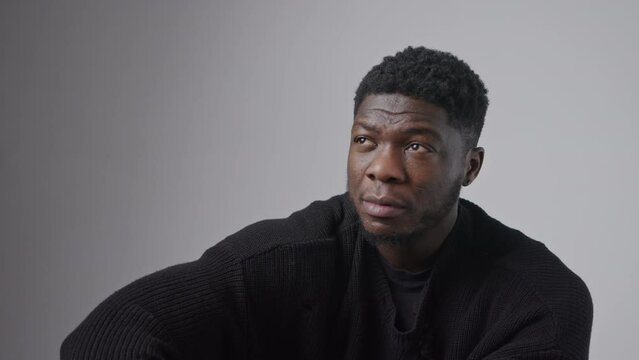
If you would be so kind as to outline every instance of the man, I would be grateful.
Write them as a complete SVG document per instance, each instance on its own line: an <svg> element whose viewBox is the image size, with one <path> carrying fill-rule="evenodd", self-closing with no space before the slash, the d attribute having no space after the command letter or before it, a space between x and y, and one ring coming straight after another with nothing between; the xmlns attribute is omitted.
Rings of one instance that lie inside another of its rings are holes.
<svg viewBox="0 0 639 360"><path fill-rule="evenodd" d="M592 304L586 285L541 244L491 218L477 206L459 198L460 187L470 185L480 172L485 151L477 145L488 103L485 86L467 64L448 53L422 48L407 48L377 65L363 78L355 96L355 112L348 161L348 193L315 203L285 219L262 221L235 233L210 249L197 261L168 268L132 283L107 299L65 340L61 352L64 359L587 359L592 317Z"/></svg>

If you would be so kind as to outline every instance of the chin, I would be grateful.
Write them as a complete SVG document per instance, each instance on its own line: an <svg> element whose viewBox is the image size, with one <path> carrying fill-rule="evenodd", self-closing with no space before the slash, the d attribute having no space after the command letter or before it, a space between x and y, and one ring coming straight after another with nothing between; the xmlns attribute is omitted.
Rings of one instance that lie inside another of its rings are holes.
<svg viewBox="0 0 639 360"><path fill-rule="evenodd" d="M374 246L384 245L399 246L405 246L413 243L417 238L414 234L410 233L402 233L395 230L381 231L377 228L371 228L363 225L361 226L364 238L367 242Z"/></svg>
<svg viewBox="0 0 639 360"><path fill-rule="evenodd" d="M412 243L414 238L415 239L419 237L415 235L421 232L419 228L405 225L395 225L381 222L380 220L363 219L361 225L364 237L368 242L376 246L379 245L402 245Z"/></svg>

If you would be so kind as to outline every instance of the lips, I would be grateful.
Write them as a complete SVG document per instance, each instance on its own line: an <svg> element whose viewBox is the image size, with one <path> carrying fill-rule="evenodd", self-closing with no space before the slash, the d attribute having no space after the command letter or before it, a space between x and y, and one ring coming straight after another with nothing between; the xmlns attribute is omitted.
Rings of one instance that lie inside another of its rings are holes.
<svg viewBox="0 0 639 360"><path fill-rule="evenodd" d="M363 196L362 201L363 209L366 214L373 217L382 218L393 218L403 214L406 210L406 206L401 201L388 197Z"/></svg>

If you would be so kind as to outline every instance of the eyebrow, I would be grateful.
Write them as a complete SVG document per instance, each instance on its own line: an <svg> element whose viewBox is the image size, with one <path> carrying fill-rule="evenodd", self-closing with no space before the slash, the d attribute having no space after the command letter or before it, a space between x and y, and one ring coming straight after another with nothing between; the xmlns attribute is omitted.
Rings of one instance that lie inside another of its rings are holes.
<svg viewBox="0 0 639 360"><path fill-rule="evenodd" d="M441 141L442 139L441 135L436 131L430 128L426 127L422 127L416 126L418 127L411 127L404 129L399 130L402 134L413 135L430 135ZM360 127L366 130L375 133L380 133L379 127L375 126L376 125L366 123L358 120L356 120L353 125L353 128Z"/></svg>
<svg viewBox="0 0 639 360"><path fill-rule="evenodd" d="M355 120L353 124L353 128L358 127L360 127L368 131L373 132L379 132L379 131L378 127L371 124L369 124L356 120Z"/></svg>
<svg viewBox="0 0 639 360"><path fill-rule="evenodd" d="M441 135L436 131L432 129L423 127L412 127L410 128L401 130L402 133L413 135L430 135L434 137L438 140L441 140Z"/></svg>

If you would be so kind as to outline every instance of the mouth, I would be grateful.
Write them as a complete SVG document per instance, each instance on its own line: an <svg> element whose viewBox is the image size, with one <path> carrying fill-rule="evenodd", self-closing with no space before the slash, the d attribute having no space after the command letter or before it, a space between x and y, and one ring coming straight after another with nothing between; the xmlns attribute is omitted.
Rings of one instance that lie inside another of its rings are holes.
<svg viewBox="0 0 639 360"><path fill-rule="evenodd" d="M405 212L407 208L404 203L396 199L389 197L378 197L369 195L362 197L362 204L364 212L371 217L380 218L393 218L399 216Z"/></svg>

